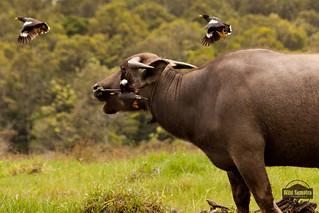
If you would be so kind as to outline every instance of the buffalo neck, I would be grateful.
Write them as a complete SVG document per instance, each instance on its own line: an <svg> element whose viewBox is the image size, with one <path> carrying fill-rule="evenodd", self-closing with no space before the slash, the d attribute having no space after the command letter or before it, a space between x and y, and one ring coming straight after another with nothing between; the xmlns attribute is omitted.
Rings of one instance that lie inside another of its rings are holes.
<svg viewBox="0 0 319 213"><path fill-rule="evenodd" d="M210 91L214 91L214 83L207 84L208 79L207 78L208 74L206 69L196 70L185 73L179 72L173 69L168 69L163 72L155 86L152 96L152 102L150 106L151 113L160 125L169 132L174 135L181 138L192 141L193 137L194 136L200 133L200 126L203 125L202 119L210 115L206 114L204 104L214 105L215 100L213 94L211 94L210 103L204 103L203 101ZM208 84L210 88L206 88Z"/></svg>

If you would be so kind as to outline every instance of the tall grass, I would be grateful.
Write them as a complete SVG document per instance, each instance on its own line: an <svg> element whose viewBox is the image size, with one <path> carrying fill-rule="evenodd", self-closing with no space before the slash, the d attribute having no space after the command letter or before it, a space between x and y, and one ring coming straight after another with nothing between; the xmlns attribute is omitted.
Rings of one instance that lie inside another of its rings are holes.
<svg viewBox="0 0 319 213"><path fill-rule="evenodd" d="M205 199L210 199L227 206L234 206L231 194L231 189L225 172L215 168L205 155L199 151L187 152L157 152L118 160L85 162L68 157L49 158L45 156L21 157L17 160L8 158L0 161L0 212L97 212L109 210L109 212L168 212L173 209L184 212L198 212L202 209L210 209ZM306 181L314 190L314 197L313 201L319 203L319 169L309 169L286 167L267 168L276 201L281 198L281 190L290 180L299 179ZM259 209L253 199L250 207L254 210Z"/></svg>

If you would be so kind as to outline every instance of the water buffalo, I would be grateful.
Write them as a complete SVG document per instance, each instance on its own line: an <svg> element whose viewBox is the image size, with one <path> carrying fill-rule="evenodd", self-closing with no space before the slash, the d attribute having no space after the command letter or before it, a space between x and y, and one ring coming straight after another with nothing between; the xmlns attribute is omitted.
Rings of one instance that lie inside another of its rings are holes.
<svg viewBox="0 0 319 213"><path fill-rule="evenodd" d="M285 54L263 49L249 49L232 52L218 57L206 64L198 68L188 64L169 60L150 53L142 53L129 57L120 66L121 70L94 85L94 93L96 98L104 102L103 109L104 113L114 113L120 111L126 111L147 110L162 127L175 136L190 141L199 147L217 167L226 171L231 185L234 200L239 212L249 212L250 191L263 212L281 212L273 201L272 191L266 171L265 166L288 166L311 167L319 168L319 54ZM145 99L123 98L109 91L118 90L121 78L121 73L127 73L134 81L139 96ZM193 68L187 72L178 72L176 68ZM138 103L138 107L133 107L132 102Z"/></svg>

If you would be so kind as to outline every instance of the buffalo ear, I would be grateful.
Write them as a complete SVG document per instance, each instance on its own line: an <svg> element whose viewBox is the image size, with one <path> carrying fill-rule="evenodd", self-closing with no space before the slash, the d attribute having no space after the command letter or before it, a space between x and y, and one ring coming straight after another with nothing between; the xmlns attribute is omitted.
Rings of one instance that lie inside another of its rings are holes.
<svg viewBox="0 0 319 213"><path fill-rule="evenodd" d="M170 62L165 61L167 60L160 59L158 60L157 60L151 63L150 66L154 67L153 71L155 71L157 73L161 73L163 70L164 72L164 70L169 63Z"/></svg>
<svg viewBox="0 0 319 213"><path fill-rule="evenodd" d="M166 67L166 66L170 63L165 60L160 59L148 64L153 67L155 68L148 68L143 71L142 76L143 85L151 84L152 83L156 82L158 78L165 69Z"/></svg>

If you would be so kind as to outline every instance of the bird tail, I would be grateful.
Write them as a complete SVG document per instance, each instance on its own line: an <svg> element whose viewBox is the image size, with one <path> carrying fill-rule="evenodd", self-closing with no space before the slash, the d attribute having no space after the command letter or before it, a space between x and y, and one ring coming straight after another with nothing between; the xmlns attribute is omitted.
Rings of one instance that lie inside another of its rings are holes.
<svg viewBox="0 0 319 213"><path fill-rule="evenodd" d="M31 40L32 39L28 36L26 37L22 36L19 36L17 40L18 42L18 44L26 44L30 42Z"/></svg>
<svg viewBox="0 0 319 213"><path fill-rule="evenodd" d="M202 45L205 46L209 46L210 44L211 43L212 43L210 38L206 37L207 36L204 36L201 42Z"/></svg>
<svg viewBox="0 0 319 213"><path fill-rule="evenodd" d="M201 45L208 46L212 43L216 42L216 41L220 40L221 36L221 34L219 32L215 31L213 31L211 36L210 38L206 36L208 35L206 35L204 36L201 43L203 44Z"/></svg>

